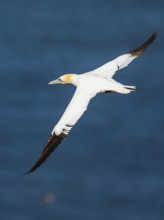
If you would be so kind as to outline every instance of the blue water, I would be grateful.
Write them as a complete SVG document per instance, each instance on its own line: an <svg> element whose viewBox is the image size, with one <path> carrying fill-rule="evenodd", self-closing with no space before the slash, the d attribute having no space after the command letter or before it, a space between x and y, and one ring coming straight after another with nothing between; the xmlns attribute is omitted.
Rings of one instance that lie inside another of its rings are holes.
<svg viewBox="0 0 164 220"><path fill-rule="evenodd" d="M0 114L1 118L0 139L0 220L33 220L37 219L80 220L86 219L91 220L164 220L164 81L163 64L164 30L163 26L164 16L164 1L160 0L131 0L127 1L109 0L90 0L86 1L64 0L59 1L47 0L10 1L0 0L0 7ZM110 94L99 95L91 102L88 110L72 131L69 136L45 163L35 173L25 176L20 175L31 167L38 157L47 140L54 125L62 114L74 91L72 86L48 86L48 82L68 72L81 73L91 70L97 67L121 54L134 48L147 39L153 30L157 30L159 34L158 38L143 56L134 62L127 68L117 73L115 79L126 84L136 85L140 90L129 95Z"/></svg>

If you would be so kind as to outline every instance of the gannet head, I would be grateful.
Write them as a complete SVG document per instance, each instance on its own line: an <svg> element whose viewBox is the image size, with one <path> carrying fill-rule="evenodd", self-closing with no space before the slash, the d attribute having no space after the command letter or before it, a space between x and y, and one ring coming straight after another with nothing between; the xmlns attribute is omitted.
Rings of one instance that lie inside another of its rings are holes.
<svg viewBox="0 0 164 220"><path fill-rule="evenodd" d="M77 75L75 74L66 74L62 76L57 79L50 82L48 84L52 85L53 84L70 84L77 85L76 80L77 82Z"/></svg>

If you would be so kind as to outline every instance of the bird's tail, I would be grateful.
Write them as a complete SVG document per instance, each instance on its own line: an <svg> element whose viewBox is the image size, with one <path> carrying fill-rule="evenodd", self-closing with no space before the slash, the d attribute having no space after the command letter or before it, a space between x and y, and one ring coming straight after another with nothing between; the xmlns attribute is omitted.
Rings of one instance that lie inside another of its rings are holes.
<svg viewBox="0 0 164 220"><path fill-rule="evenodd" d="M136 86L123 85L122 87L117 88L116 92L123 94L128 94L129 93L137 90Z"/></svg>
<svg viewBox="0 0 164 220"><path fill-rule="evenodd" d="M131 91L135 91L139 89L135 87L137 86L132 86L126 85L123 87Z"/></svg>
<svg viewBox="0 0 164 220"><path fill-rule="evenodd" d="M137 90L136 86L122 85L124 84L118 83L114 85L113 88L112 90L111 88L111 91L123 94L127 94L133 91L136 91Z"/></svg>

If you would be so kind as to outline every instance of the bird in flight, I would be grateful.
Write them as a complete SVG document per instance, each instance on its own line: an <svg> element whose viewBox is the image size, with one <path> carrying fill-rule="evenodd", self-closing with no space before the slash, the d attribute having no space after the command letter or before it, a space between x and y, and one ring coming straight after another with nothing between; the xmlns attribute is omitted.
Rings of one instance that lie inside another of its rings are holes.
<svg viewBox="0 0 164 220"><path fill-rule="evenodd" d="M119 70L125 67L130 63L136 58L143 54L144 52L151 44L155 39L158 33L154 32L152 34L145 43L135 49L130 51L103 65L96 69L79 75L75 74L68 74L64 75L53 81L49 82L50 85L55 84L70 84L76 87L76 90L71 100L62 116L52 131L47 143L44 148L39 158L29 171L24 174L30 173L37 169L49 156L67 136L72 128L84 113L87 109L90 100L94 97L99 93L116 92L122 94L127 94L136 90L135 86L124 85L116 81L112 78L115 73Z"/></svg>

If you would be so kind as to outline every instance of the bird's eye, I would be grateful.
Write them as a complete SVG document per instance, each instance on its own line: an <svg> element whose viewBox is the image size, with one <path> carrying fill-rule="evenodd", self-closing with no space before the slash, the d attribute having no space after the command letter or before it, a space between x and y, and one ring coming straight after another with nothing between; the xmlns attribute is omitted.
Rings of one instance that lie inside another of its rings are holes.
<svg viewBox="0 0 164 220"><path fill-rule="evenodd" d="M58 79L61 84L62 82L64 81L60 78Z"/></svg>

